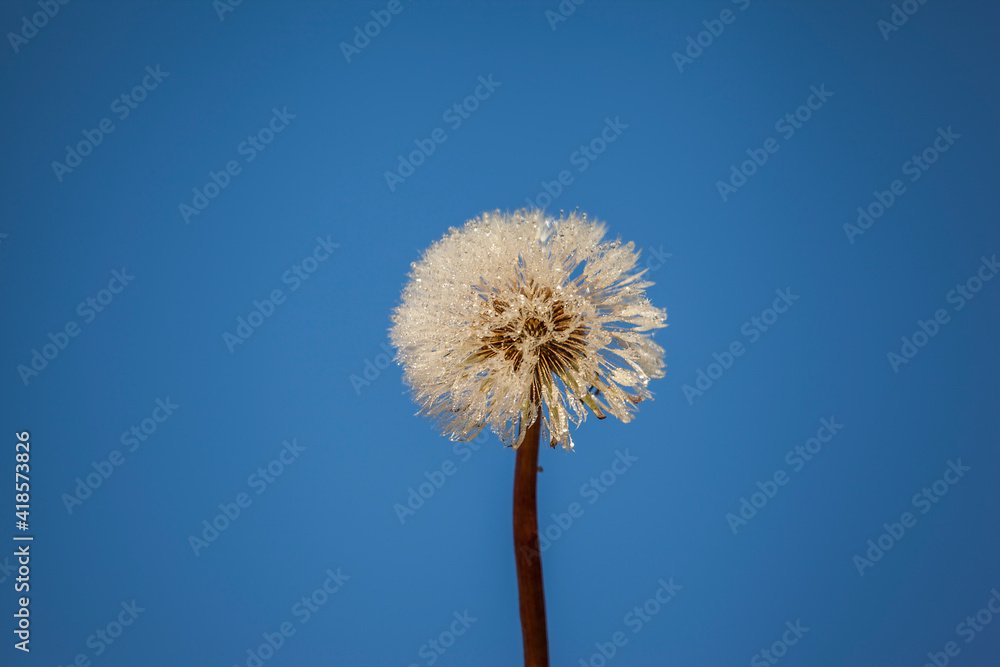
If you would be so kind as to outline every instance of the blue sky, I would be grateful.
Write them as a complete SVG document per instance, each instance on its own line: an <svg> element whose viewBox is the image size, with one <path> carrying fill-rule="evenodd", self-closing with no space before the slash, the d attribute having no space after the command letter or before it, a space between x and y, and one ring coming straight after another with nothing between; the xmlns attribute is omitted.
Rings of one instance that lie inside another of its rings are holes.
<svg viewBox="0 0 1000 667"><path fill-rule="evenodd" d="M1 420L8 442L2 479L14 479L16 432L30 432L31 653L14 650L14 556L0 556L0 604L8 617L3 664L70 664L367 665L511 665L521 656L510 512L514 453L491 436L456 446L419 418L386 351L389 320L412 261L444 232L485 211L543 204L551 214L578 209L607 223L610 237L636 242L670 326L655 335L666 350L667 373L632 424L591 420L574 433L577 452L541 452L540 507L552 664L924 664L940 653L957 665L981 665L1000 651L1000 609L997 525L998 349L998 166L996 6L984 3L549 2L532 3L302 2L57 3L6 2L0 12L5 197L0 218L0 312L4 316ZM5 539L14 552L14 489L7 486Z"/></svg>

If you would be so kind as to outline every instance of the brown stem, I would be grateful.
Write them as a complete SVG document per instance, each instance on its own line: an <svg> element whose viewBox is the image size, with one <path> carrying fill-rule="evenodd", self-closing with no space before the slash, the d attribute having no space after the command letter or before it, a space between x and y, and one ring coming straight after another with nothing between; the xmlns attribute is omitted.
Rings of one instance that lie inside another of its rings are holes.
<svg viewBox="0 0 1000 667"><path fill-rule="evenodd" d="M549 667L544 593L541 558L539 547L536 492L537 482L537 468L541 420L540 416L528 430L516 453L514 492L513 525L525 667Z"/></svg>

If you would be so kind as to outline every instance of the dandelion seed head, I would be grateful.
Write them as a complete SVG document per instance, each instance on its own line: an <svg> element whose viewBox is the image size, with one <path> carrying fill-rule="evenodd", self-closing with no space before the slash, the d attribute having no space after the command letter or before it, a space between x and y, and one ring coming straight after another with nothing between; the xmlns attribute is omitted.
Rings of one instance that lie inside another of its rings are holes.
<svg viewBox="0 0 1000 667"><path fill-rule="evenodd" d="M507 446L519 446L528 427L541 418L543 438L553 446L573 447L569 424L579 425L589 412L601 419L610 414L628 423L640 401L650 398L649 379L663 377L663 349L652 340L651 330L662 327L667 313L652 306L646 297L642 271L635 271L638 255L632 243L604 242L605 225L574 213L553 220L539 211L520 210L512 213L488 212L458 228L452 228L413 264L400 304L393 313L390 337L420 413L432 417L450 439L468 441L489 426Z"/></svg>

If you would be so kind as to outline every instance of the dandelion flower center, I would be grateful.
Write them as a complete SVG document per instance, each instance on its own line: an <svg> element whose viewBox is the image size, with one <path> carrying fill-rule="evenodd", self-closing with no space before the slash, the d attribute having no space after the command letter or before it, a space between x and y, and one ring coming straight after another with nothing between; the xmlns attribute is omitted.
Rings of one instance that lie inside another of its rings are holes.
<svg viewBox="0 0 1000 667"><path fill-rule="evenodd" d="M548 331L544 323L540 320L534 317L530 317L524 324L523 335L535 338L542 338Z"/></svg>

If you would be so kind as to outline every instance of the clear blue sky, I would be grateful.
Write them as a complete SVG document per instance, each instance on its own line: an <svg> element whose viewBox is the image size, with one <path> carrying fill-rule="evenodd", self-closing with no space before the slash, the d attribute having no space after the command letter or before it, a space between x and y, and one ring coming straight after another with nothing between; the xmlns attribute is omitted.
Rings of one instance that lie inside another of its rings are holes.
<svg viewBox="0 0 1000 667"><path fill-rule="evenodd" d="M762 665L915 665L949 650L954 665L983 665L1000 653L1000 622L980 625L1000 607L998 500L998 234L997 9L992 3L893 3L633 2L537 3L113 2L7 2L0 8L4 193L0 223L0 310L2 314L3 540L14 549L14 432L30 431L31 655L14 650L14 557L0 556L3 665L254 665L261 644L265 665L512 665L521 655L510 516L514 453L492 437L457 449L415 414L397 366L384 356L389 320L412 260L450 228L485 210L543 204L551 212L578 209L607 222L611 236L636 242L652 270L649 297L670 316L656 340L666 348L667 373L632 424L591 420L574 433L577 452L542 451L538 513L553 540L544 557L552 664L609 664Z"/></svg>

